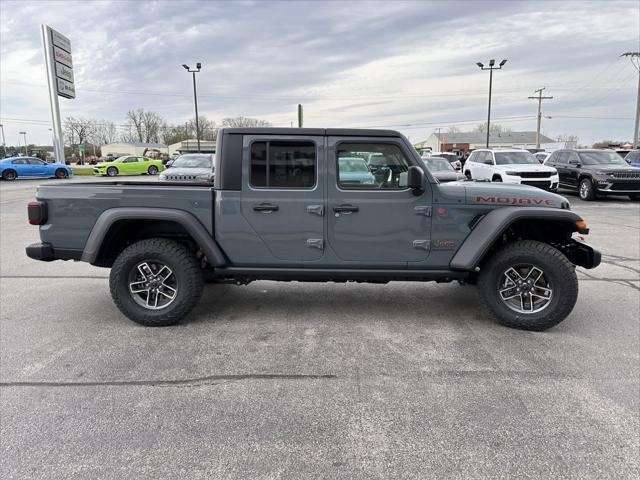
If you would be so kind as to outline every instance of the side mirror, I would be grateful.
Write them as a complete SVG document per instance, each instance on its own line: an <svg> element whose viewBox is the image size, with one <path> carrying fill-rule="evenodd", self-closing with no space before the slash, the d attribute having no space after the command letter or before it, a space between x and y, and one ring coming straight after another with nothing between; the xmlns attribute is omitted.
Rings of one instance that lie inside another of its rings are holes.
<svg viewBox="0 0 640 480"><path fill-rule="evenodd" d="M486 161L485 159L483 163L487 165L493 165L493 160L491 159L487 159Z"/></svg>
<svg viewBox="0 0 640 480"><path fill-rule="evenodd" d="M424 191L424 178L425 180L424 171L420 167L416 166L410 166L407 172L407 187L412 189L414 195L421 195Z"/></svg>
<svg viewBox="0 0 640 480"><path fill-rule="evenodd" d="M581 165L579 161L575 159L570 159L568 163L570 165L577 166L575 167L580 167Z"/></svg>

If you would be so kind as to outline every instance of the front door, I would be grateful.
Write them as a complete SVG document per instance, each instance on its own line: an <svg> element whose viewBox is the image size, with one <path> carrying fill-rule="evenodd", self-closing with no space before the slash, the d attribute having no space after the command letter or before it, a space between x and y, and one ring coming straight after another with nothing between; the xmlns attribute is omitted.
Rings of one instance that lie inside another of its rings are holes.
<svg viewBox="0 0 640 480"><path fill-rule="evenodd" d="M324 224L325 215L324 182L324 137L308 136L279 137L275 139L253 135L244 135L243 141L242 179L243 177L241 208L243 216L268 253L252 263L266 265L281 265L283 261L300 264L307 262L316 262L323 257L325 245Z"/></svg>
<svg viewBox="0 0 640 480"><path fill-rule="evenodd" d="M422 261L428 257L430 245L431 205L431 192L428 185L424 193L417 196L401 184L410 165L419 166L418 161L411 153L408 146L400 140L371 137L329 137L327 152L327 206L328 242L335 255L343 262L353 266L405 268L409 262ZM356 161L352 159L363 159L370 173L358 179L344 169Z"/></svg>

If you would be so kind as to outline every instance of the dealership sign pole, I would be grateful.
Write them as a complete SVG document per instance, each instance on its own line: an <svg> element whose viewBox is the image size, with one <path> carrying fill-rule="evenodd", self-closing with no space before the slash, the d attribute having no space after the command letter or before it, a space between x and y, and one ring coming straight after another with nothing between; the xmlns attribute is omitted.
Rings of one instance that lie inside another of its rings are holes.
<svg viewBox="0 0 640 480"><path fill-rule="evenodd" d="M75 92L71 46L69 39L43 23L42 33L49 90L49 94L54 136L54 152L57 163L65 163L63 134L62 130L58 96L70 99L75 98Z"/></svg>

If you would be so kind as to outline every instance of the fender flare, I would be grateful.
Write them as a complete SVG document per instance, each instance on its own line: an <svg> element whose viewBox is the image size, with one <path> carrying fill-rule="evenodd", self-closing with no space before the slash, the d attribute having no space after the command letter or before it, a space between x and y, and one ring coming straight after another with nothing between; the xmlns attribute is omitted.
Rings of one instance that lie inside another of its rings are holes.
<svg viewBox="0 0 640 480"><path fill-rule="evenodd" d="M100 215L94 225L85 245L81 260L93 264L96 260L106 234L115 223L122 220L153 220L172 221L181 225L191 236L205 254L210 264L214 266L223 266L227 263L226 258L218 245L199 220L187 211L174 209L139 207L121 207L106 210Z"/></svg>
<svg viewBox="0 0 640 480"><path fill-rule="evenodd" d="M464 241L453 257L450 263L450 268L454 270L463 270L470 271L475 269L493 244L514 222L524 219L560 221L571 225L573 231L580 231L575 222L582 220L580 216L569 210L539 207L501 207L490 211L474 228Z"/></svg>

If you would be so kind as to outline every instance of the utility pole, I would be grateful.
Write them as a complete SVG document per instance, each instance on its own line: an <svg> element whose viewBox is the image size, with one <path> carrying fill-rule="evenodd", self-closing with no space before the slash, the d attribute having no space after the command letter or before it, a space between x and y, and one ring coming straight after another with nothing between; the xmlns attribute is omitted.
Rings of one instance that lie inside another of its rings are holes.
<svg viewBox="0 0 640 480"><path fill-rule="evenodd" d="M553 96L542 96L542 92L547 88L543 87L534 91L539 96L531 96L527 99L537 99L538 101L537 127L536 134L536 149L540 149L540 141L541 119L541 108L542 100L547 99L553 99Z"/></svg>
<svg viewBox="0 0 640 480"><path fill-rule="evenodd" d="M638 88L636 106L635 124L634 128L633 143L633 149L638 148L640 143L639 139L640 123L640 52L627 52L620 55L620 57L628 57L631 61L634 66L639 72L638 79Z"/></svg>
<svg viewBox="0 0 640 480"><path fill-rule="evenodd" d="M298 104L298 127L301 128L303 127L303 108L302 104Z"/></svg>
<svg viewBox="0 0 640 480"><path fill-rule="evenodd" d="M437 129L438 147L438 152L441 152L441 140L440 135L441 127L438 127Z"/></svg>

